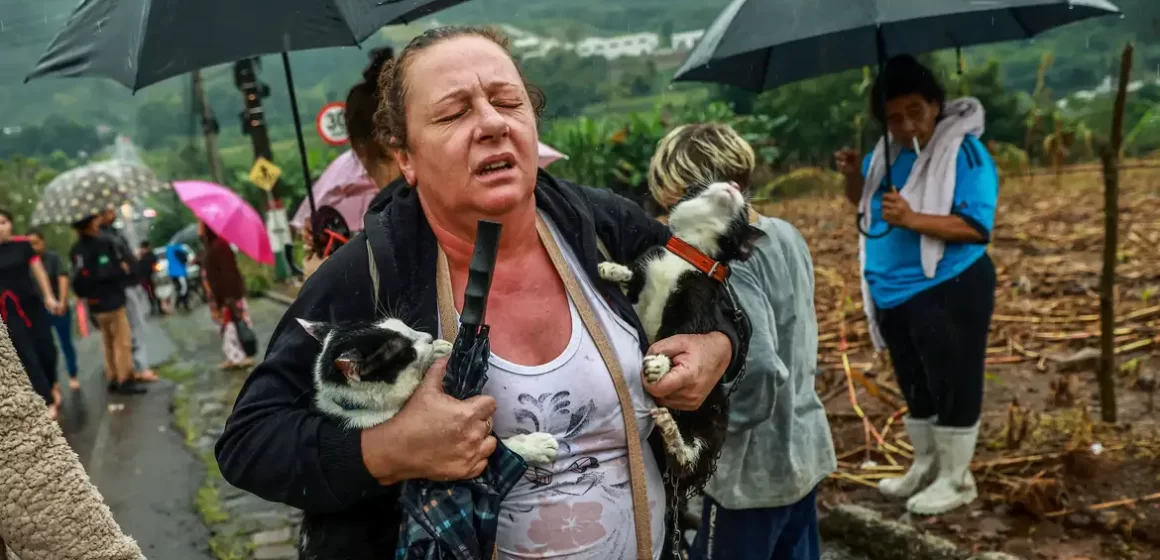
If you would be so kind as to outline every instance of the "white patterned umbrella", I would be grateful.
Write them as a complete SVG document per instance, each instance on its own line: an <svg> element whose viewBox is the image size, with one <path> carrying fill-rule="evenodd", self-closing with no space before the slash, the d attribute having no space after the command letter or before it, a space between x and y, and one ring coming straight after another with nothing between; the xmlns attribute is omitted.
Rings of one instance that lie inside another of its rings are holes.
<svg viewBox="0 0 1160 560"><path fill-rule="evenodd" d="M171 188L169 184L160 180L148 168L116 161L104 161L76 168L61 174L46 186L32 216L31 225L35 226L54 223L71 224L108 209L115 209L123 204L139 197Z"/></svg>

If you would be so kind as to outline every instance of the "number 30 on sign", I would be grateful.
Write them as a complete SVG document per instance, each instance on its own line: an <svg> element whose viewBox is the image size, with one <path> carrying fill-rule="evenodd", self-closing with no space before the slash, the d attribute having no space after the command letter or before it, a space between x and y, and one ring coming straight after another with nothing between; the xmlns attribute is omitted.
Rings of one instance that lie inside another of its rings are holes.
<svg viewBox="0 0 1160 560"><path fill-rule="evenodd" d="M332 102L324 106L320 111L316 119L316 129L323 140L327 143L334 146L340 146L348 143L349 135L345 125L345 102Z"/></svg>

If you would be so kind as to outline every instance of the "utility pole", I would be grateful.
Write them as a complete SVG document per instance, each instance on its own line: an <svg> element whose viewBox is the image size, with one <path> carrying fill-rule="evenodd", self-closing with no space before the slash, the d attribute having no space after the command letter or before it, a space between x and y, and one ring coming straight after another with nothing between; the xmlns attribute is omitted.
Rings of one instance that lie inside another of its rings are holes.
<svg viewBox="0 0 1160 560"><path fill-rule="evenodd" d="M203 82L199 70L193 70L192 75L192 87L195 100L200 106L201 118L206 150L212 177L215 183L225 186L222 167L219 157L217 141L217 136L220 130L218 122L214 116L204 91Z"/></svg>
<svg viewBox="0 0 1160 560"><path fill-rule="evenodd" d="M236 61L234 71L235 85L243 93L244 108L240 115L243 134L250 137L253 148L255 161L261 157L273 162L274 158L265 121L261 99L270 96L270 87L257 79L257 57ZM284 189L281 178L267 194L267 228L275 258L275 278L283 281L292 273L301 277L302 273L292 262L292 240L288 234L284 208L279 196Z"/></svg>

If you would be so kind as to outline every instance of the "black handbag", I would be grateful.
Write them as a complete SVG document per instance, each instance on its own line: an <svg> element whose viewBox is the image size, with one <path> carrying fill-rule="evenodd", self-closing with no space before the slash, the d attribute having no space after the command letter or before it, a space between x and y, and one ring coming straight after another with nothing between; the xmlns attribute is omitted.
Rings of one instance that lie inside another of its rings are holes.
<svg viewBox="0 0 1160 560"><path fill-rule="evenodd" d="M235 318L233 321L240 344L247 357L253 357L257 354L258 346L257 338L255 333L245 321L240 318Z"/></svg>
<svg viewBox="0 0 1160 560"><path fill-rule="evenodd" d="M253 330L243 318L242 313L238 312L236 303L230 302L225 309L229 320L235 327L239 342L243 350L247 357L253 357L257 354L258 348L258 343L256 335Z"/></svg>

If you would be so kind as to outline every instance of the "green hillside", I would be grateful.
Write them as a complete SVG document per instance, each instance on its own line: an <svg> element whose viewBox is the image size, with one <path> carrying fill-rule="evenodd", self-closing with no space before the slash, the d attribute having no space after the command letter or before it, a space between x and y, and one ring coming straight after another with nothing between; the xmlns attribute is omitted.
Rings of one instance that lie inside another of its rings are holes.
<svg viewBox="0 0 1160 560"><path fill-rule="evenodd" d="M42 80L23 85L22 80L78 0L40 0L36 2L5 1L0 30L0 127L47 125L58 131L75 129L79 143L97 124L105 124L153 150L183 144L197 125L191 118L187 77L175 78L132 95L122 86L100 79ZM1043 52L1052 51L1055 59L1046 79L1056 96L1098 85L1113 69L1119 48L1128 40L1137 41L1137 76L1160 77L1160 3L1155 0L1119 0L1126 17L1085 22L1045 36L1033 42L972 48L968 52L970 65L981 65L988 59L998 60L1008 88L1030 91ZM435 15L436 20L447 23L506 23L541 34L570 39L644 31L697 29L708 25L728 0L639 0L603 3L575 0L473 0ZM562 59L553 64L529 63L529 78L560 94L549 97L560 116L638 108L662 93L672 70L634 61L607 64L603 61ZM301 110L308 122L325 102L341 99L365 63L365 50L342 48L292 54ZM244 141L238 131L241 99L233 84L230 65L204 70L209 99L221 122L224 144ZM290 113L279 57L266 57L261 78L271 86L272 97L267 100L269 125L278 133L289 135ZM58 136L47 132L30 137L7 138L8 146L0 145L0 157L19 151L38 153L52 147ZM416 31L414 27L389 29L367 43L372 47L391 38L400 43Z"/></svg>

